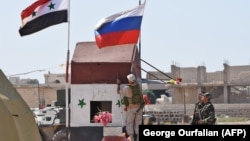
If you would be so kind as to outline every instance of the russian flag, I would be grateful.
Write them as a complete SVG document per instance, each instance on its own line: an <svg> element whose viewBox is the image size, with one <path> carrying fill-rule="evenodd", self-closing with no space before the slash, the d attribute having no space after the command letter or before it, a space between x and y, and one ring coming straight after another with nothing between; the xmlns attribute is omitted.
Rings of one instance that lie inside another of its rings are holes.
<svg viewBox="0 0 250 141"><path fill-rule="evenodd" d="M140 33L141 24L145 5L145 1L144 3L140 5L133 9L121 12L102 19L99 22L96 26L95 31L95 35L96 43L100 49L101 48L111 46L126 44L136 44L138 41Z"/></svg>

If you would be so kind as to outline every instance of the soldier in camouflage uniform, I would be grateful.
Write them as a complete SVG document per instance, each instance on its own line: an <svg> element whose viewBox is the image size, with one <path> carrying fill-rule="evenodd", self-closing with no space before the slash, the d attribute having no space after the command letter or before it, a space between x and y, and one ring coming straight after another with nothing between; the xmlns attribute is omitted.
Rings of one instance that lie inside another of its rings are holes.
<svg viewBox="0 0 250 141"><path fill-rule="evenodd" d="M206 92L202 91L198 94L198 100L195 104L194 113L193 114L193 118L191 124L192 125L197 125L198 123L199 118L200 120L199 113L200 109L202 109L203 105L201 99L202 95L200 95L205 93Z"/></svg>
<svg viewBox="0 0 250 141"><path fill-rule="evenodd" d="M199 115L200 119L196 122L200 125L214 125L216 123L215 110L213 105L211 101L210 102L211 98L211 94L209 93L204 93L202 94L201 95L201 100L203 105L201 109L199 111Z"/></svg>

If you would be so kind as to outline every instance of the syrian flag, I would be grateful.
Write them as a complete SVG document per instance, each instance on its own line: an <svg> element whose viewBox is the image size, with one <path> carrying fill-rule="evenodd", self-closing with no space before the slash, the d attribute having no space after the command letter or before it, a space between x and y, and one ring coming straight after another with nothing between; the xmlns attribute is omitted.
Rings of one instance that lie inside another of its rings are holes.
<svg viewBox="0 0 250 141"><path fill-rule="evenodd" d="M102 19L99 21L95 28L95 35L96 43L100 49L101 48L111 46L126 44L137 44L139 38L142 19L144 11L145 4L146 2L143 3L143 4L136 7L136 8L121 12Z"/></svg>
<svg viewBox="0 0 250 141"><path fill-rule="evenodd" d="M31 34L37 32L50 26L51 26L65 22L68 22L68 0L38 0L28 7L21 12L22 25L19 30L20 35L23 36Z"/></svg>

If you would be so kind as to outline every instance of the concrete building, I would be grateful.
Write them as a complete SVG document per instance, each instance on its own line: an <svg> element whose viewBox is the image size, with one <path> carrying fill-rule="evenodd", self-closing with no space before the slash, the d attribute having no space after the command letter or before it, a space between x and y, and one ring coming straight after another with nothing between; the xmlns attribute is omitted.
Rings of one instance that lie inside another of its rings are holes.
<svg viewBox="0 0 250 141"><path fill-rule="evenodd" d="M206 72L206 66L190 67L180 67L173 65L171 67L171 72L164 73L157 71L151 71L147 73L146 78L145 84L145 88L156 91L162 90L166 90L165 94L166 93L170 94L173 100L173 104L181 104L184 100L186 104L193 103L197 100L197 94L202 90L204 90L211 93L213 97L213 103L250 103L250 65L244 66L230 66L227 64L223 64L225 69L221 71L211 72ZM165 85L171 78L175 79L181 77L183 80L181 84L177 85L169 85L167 88Z"/></svg>
<svg viewBox="0 0 250 141"><path fill-rule="evenodd" d="M65 83L66 85L65 78L65 74L53 74L49 72L46 74L44 74L45 79L45 83L41 85L37 79L21 79L18 77L10 77L9 80L14 86L18 92L19 92L22 97L31 108L35 108L39 106L42 107L44 106L53 104L59 97L57 96L58 94L61 90L65 90Z"/></svg>

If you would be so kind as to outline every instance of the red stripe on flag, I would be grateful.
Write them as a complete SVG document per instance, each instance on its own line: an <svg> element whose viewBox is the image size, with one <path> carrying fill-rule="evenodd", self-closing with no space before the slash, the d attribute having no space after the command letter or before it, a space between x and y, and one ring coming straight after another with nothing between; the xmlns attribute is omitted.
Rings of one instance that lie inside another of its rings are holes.
<svg viewBox="0 0 250 141"><path fill-rule="evenodd" d="M39 0L35 2L31 5L22 11L21 16L22 20L23 19L29 16L33 13L36 8L52 0Z"/></svg>
<svg viewBox="0 0 250 141"><path fill-rule="evenodd" d="M140 33L140 30L128 30L130 31L116 32L105 34L95 36L96 41L96 45L97 44L99 48L110 46L125 44L134 44L132 43L136 44L138 42L138 38Z"/></svg>

